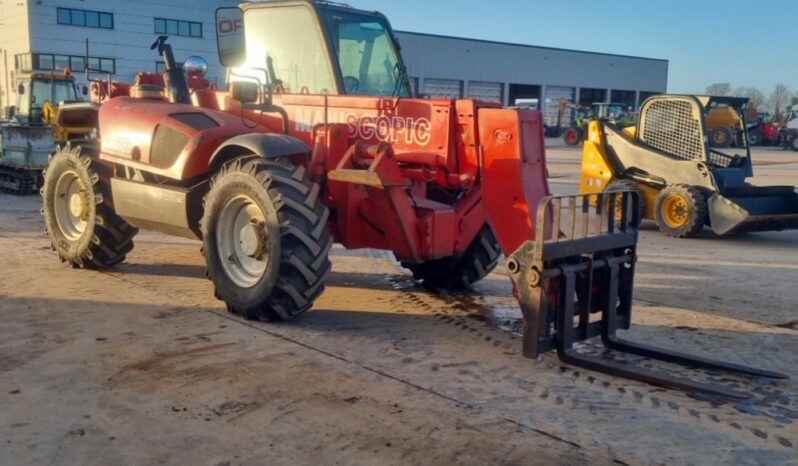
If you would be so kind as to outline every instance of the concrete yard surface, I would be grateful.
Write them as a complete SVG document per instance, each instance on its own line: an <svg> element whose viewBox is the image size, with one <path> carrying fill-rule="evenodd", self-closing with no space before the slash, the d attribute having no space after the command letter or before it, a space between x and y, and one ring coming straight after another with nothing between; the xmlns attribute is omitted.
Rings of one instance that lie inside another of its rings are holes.
<svg viewBox="0 0 798 466"><path fill-rule="evenodd" d="M204 274L200 243L142 231L125 263L106 271L75 270L60 262L44 236L38 196L0 197L0 465L124 464L269 465L322 464L518 464L798 464L798 232L772 232L717 238L706 232L694 239L669 239L645 223L640 241L633 328L626 335L631 339L787 373L791 380L750 379L718 372L693 370L634 358L628 361L751 393L751 399L736 402L665 389L562 365L553 353L531 361L520 356L520 314L502 265L469 294L436 294L421 287L385 251L333 249L328 287L311 311L288 323L249 322L227 313ZM756 184L798 184L798 155L763 148L755 153ZM580 150L556 147L547 153L552 191L565 194L577 191Z"/></svg>

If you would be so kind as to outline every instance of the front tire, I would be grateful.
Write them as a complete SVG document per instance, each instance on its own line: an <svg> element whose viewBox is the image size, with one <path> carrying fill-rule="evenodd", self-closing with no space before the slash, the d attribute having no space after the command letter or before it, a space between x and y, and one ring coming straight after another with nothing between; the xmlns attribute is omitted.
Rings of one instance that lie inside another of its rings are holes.
<svg viewBox="0 0 798 466"><path fill-rule="evenodd" d="M133 248L133 237L139 231L116 214L112 205L109 181L112 175L112 168L97 161L95 151L90 148L67 145L56 149L44 174L44 182L41 190L46 232L54 249L59 255L62 261L71 263L73 267L100 269L107 268L122 262Z"/></svg>
<svg viewBox="0 0 798 466"><path fill-rule="evenodd" d="M237 158L225 164L214 178L209 192L205 198L205 212L202 220L203 250L207 265L208 276L214 284L217 298L225 302L229 311L247 318L268 321L290 319L310 308L324 288L324 281L331 268L328 256L333 240L327 226L329 212L319 198L319 186L305 177L305 168L280 161L267 160L255 154Z"/></svg>
<svg viewBox="0 0 798 466"><path fill-rule="evenodd" d="M703 229L708 217L708 207L706 198L702 192L696 187L684 185L671 185L661 191L657 198L656 211L656 218L658 229L669 236L678 237L693 237Z"/></svg>
<svg viewBox="0 0 798 466"><path fill-rule="evenodd" d="M417 264L402 261L401 265L411 271L415 279L420 280L426 285L436 288L454 290L468 289L476 282L487 276L497 265L501 252L500 246L490 226L485 224L470 245L461 255L432 260Z"/></svg>

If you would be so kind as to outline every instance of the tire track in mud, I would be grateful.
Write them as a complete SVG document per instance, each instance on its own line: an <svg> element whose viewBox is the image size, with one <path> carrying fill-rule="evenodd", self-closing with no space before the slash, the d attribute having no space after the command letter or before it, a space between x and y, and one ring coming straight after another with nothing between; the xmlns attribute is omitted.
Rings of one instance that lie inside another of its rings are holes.
<svg viewBox="0 0 798 466"><path fill-rule="evenodd" d="M639 409L692 422L697 422L715 428L719 426L736 431L749 441L779 448L798 450L797 442L781 432L798 419L798 398L795 383L791 381L788 389L792 394L786 394L782 391L769 391L761 382L743 377L726 378L720 381L736 383L735 388L751 394L752 399L739 402L733 402L700 394L690 394L654 387L655 393L645 393L651 386L563 365L553 353L539 356L536 369L542 369L585 390L601 390L596 400L585 399L586 392L567 395L568 390L557 390L557 386L545 387L530 387L530 394L560 406L568 404L585 409L591 414L597 414L597 407L606 403L605 395L613 394L616 403L630 404ZM384 276L390 287L402 293L400 300L434 313L437 318L435 323L453 330L453 336L466 334L473 339L502 350L501 357L510 352L516 357L523 358L519 350L521 343L520 312L517 332L500 329L484 316L490 310L489 297L476 294L452 294L441 296L423 288L409 277ZM665 364L633 356L628 361L659 370L665 370L677 376L696 379L696 375L703 375L706 382L720 382L706 377L709 372L681 367L669 370ZM514 378L514 372L505 371L500 376ZM582 347L591 347L590 343L584 343ZM592 348L594 353L604 348Z"/></svg>
<svg viewBox="0 0 798 466"><path fill-rule="evenodd" d="M399 293L391 306L398 310L405 306L429 313L405 316L415 321L414 325L427 327L431 325L454 340L466 336L483 351L487 351L498 366L490 369L491 376L511 381L520 388L519 399L535 398L537 402L556 409L567 407L598 418L617 411L639 410L713 427L722 426L737 432L750 443L797 451L794 437L778 432L794 422L796 410L795 384L791 382L786 395L761 390L755 404L748 406L749 412L729 410L729 404L716 400L699 400L689 398L680 392L673 392L657 389L652 393L644 392L652 387L606 376L599 373L588 373L564 366L551 354L542 355L537 361L522 360L548 375L549 379L540 384L523 380L511 366L520 364L520 336L498 327L484 317L483 310L491 307L481 295L450 295L441 297L421 288L411 277L383 275L387 287ZM296 329L252 323L220 311L208 310L219 316L292 343L434 395L469 409L479 409L474 403L415 382L410 377L357 361L340 353L290 336ZM597 442L585 434L560 435L556 426L549 424L544 429L505 415L505 421L575 446L587 447L592 444L606 449L604 442ZM103 273L131 285L173 298L161 289L124 278L124 273L109 271ZM774 403L785 409L787 417L777 422L770 416L755 413L760 408L773 408ZM41 248L38 240L0 235L39 252L52 253ZM457 385L461 374L447 373L448 386ZM189 301L198 301L191 293L185 293ZM750 382L746 388L755 390L757 386Z"/></svg>
<svg viewBox="0 0 798 466"><path fill-rule="evenodd" d="M689 394L657 388L655 394L645 393L643 387L652 388L644 384L610 377L603 374L562 365L554 354L541 355L537 369L541 368L585 389L593 390L598 389L608 394L613 394L621 403L631 404L641 409L702 423L712 426L722 425L744 435L751 441L777 447L798 450L796 442L778 432L798 418L798 399L782 393L769 391L756 381L740 377L736 388L752 394L752 399L736 403L699 394ZM464 295L442 299L410 282L387 277L393 288L399 290L406 285L405 301L434 312L440 325L450 327L458 337L465 334L476 340L492 342L492 346L515 353L516 357L523 357L518 350L521 344L520 335L503 331L481 317L489 306L482 295ZM557 387L531 387L531 394L543 400L550 400L556 405L582 406L591 414L596 414L596 406L606 403L606 399L600 395L598 399L585 401L582 397L584 393L569 395L557 394ZM680 367L669 372L685 378L695 378L708 372ZM440 309L442 304L448 305L457 300L455 310ZM650 360L633 356L630 361L639 364ZM781 416L766 412L767 408L783 412ZM502 376L512 378L514 374L506 371ZM795 384L791 383L790 390L795 392ZM469 314L468 308L477 311ZM474 322L481 322L478 328ZM419 292L426 298L418 297ZM731 406L733 410L725 409Z"/></svg>
<svg viewBox="0 0 798 466"><path fill-rule="evenodd" d="M359 362L340 354L300 340L277 330L273 331L264 324L260 324L230 313L205 308L201 300L197 300L191 293L185 293L188 301L175 308L176 313L191 306L196 305L205 311L228 321L234 322L260 332L341 362L355 366L363 370L434 396L452 403L458 407L470 410L475 410L480 408L467 402L430 388L417 384L412 381L379 368ZM155 286L141 283L134 279L127 279L124 272L120 272L111 269L94 271L123 282L127 285L137 287L168 298L175 297ZM586 448L584 446L537 427L512 419L500 419L503 421L530 432L534 432L546 437L579 449ZM44 248L33 245L42 241L31 238L17 238L0 234L0 238L8 239L34 251L57 257L56 253L50 248ZM415 304L419 304L424 308L433 309L423 300L417 299ZM614 461L619 464L627 464L617 459ZM280 329L279 325L271 328Z"/></svg>

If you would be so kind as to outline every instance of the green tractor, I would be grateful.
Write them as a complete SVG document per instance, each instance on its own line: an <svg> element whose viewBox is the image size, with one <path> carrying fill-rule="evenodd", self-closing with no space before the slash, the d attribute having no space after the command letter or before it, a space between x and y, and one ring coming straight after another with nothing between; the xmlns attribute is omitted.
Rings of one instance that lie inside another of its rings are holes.
<svg viewBox="0 0 798 466"><path fill-rule="evenodd" d="M563 137L565 143L569 146L578 146L583 142L587 134L588 123L593 119L599 119L611 122L621 128L634 125L634 120L628 113L625 108L624 104L614 103L594 103L589 107L575 107L575 116L569 128L564 132Z"/></svg>

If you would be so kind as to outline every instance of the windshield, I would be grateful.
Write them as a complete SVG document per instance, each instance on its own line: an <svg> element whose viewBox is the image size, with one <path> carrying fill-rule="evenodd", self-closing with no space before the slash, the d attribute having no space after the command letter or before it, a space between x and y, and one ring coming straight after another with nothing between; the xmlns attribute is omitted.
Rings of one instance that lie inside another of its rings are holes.
<svg viewBox="0 0 798 466"><path fill-rule="evenodd" d="M338 61L346 94L386 95L393 96L409 96L409 91L404 68L387 25L382 19L377 17L334 10L322 10L329 33L332 39L333 51Z"/></svg>
<svg viewBox="0 0 798 466"><path fill-rule="evenodd" d="M624 111L624 110L623 106L619 105L610 105L608 108L608 117L611 118L619 118L623 115Z"/></svg>
<svg viewBox="0 0 798 466"><path fill-rule="evenodd" d="M41 108L44 102L48 100L55 104L65 101L78 101L74 83L70 80L56 79L44 79L38 78L33 81L31 96L31 106L35 108Z"/></svg>

